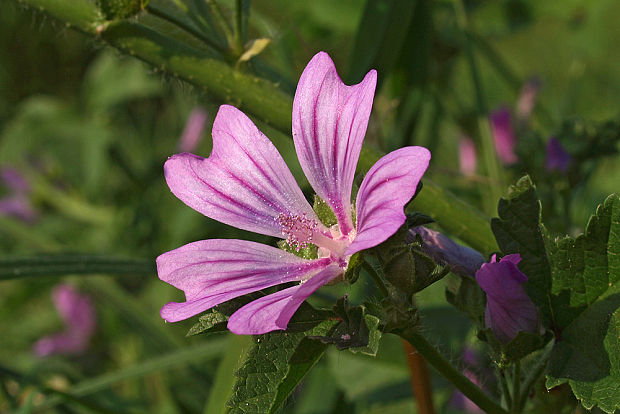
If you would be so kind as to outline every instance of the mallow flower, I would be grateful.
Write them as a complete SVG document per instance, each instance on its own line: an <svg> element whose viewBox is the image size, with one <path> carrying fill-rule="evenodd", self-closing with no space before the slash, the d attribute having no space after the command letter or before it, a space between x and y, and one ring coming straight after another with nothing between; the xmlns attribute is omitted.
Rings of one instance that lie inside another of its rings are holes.
<svg viewBox="0 0 620 414"><path fill-rule="evenodd" d="M493 332L499 341L507 343L514 339L520 331L535 333L538 328L538 310L527 294L523 285L528 279L526 275L520 271L517 266L521 259L520 254L511 254L504 256L498 263L494 254L490 262L482 265L475 275L477 283L486 294L487 302L485 312L485 323Z"/></svg>
<svg viewBox="0 0 620 414"><path fill-rule="evenodd" d="M306 259L278 248L244 240L216 239L193 242L157 257L157 266L160 279L184 291L187 301L167 303L161 310L161 317L170 322L184 320L228 300L276 285L293 283L293 285L248 303L229 317L228 329L237 334L257 334L286 329L290 319L304 300L320 287L342 276L352 255L382 243L405 222L404 205L411 199L430 159L430 151L421 147L405 147L385 155L369 170L360 186L355 202L351 201L353 179L371 111L376 84L376 70L370 70L359 84L348 86L341 81L330 57L321 51L308 64L300 78L294 98L292 124L294 145L302 168L316 194L332 209L338 223L329 227L322 223L306 199L276 148L241 111L231 106L221 106L213 124L213 150L208 159L187 153L172 156L164 165L165 178L170 189L184 203L208 217L238 228L283 239L296 250L312 244L318 247L316 259Z"/></svg>
<svg viewBox="0 0 620 414"><path fill-rule="evenodd" d="M67 284L62 284L55 287L52 293L53 302L60 316L64 320L65 328L62 332L41 338L35 344L33 350L36 355L42 357L54 354L73 354L83 352L87 347L90 339L94 332L96 325L95 311L93 305L89 296L81 294L72 286Z"/></svg>

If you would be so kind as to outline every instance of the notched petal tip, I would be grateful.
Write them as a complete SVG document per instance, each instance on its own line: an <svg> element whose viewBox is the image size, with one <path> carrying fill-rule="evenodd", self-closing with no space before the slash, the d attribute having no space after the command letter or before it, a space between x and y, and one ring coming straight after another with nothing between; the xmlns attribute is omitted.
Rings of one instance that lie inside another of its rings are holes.
<svg viewBox="0 0 620 414"><path fill-rule="evenodd" d="M383 242L395 232L404 222L406 217L403 210L404 206L413 196L421 179L429 164L431 156L430 151L423 147L405 147L390 153L380 159L369 171L363 181L357 196L357 236L347 250L346 254L350 254L373 247Z"/></svg>

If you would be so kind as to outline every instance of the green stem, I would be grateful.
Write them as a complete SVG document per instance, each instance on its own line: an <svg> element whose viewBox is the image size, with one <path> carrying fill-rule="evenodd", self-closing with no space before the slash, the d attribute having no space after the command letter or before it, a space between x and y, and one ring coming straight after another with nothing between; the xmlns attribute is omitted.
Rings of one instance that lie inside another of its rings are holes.
<svg viewBox="0 0 620 414"><path fill-rule="evenodd" d="M481 78L473 51L472 43L469 34L467 16L462 0L454 0L454 6L459 28L464 37L466 55L469 65L475 92L477 116L477 124L482 152L487 174L491 180L491 186L484 186L484 191L488 194L484 197L487 213L494 214L497 201L502 195L503 181L500 167L498 162L488 119L488 108L484 97L484 93Z"/></svg>
<svg viewBox="0 0 620 414"><path fill-rule="evenodd" d="M389 292L386 286L381 277L373 267L372 265L365 261L363 261L362 264L363 267L369 274L373 279L376 285L381 292L384 298L385 297L389 296Z"/></svg>
<svg viewBox="0 0 620 414"><path fill-rule="evenodd" d="M241 54L243 53L244 37L245 33L244 32L244 0L235 0L235 8L234 31L234 42L237 53Z"/></svg>
<svg viewBox="0 0 620 414"><path fill-rule="evenodd" d="M98 255L76 254L49 254L45 255L17 258L0 258L0 280L39 276L61 276L71 274L112 274L135 275L151 275L156 273L155 262L150 259L132 259L111 257Z"/></svg>
<svg viewBox="0 0 620 414"><path fill-rule="evenodd" d="M506 408L512 406L512 399L510 391L507 382L504 371L503 369L496 369L496 375L499 381L502 393L503 398L503 402L507 403L506 404Z"/></svg>
<svg viewBox="0 0 620 414"><path fill-rule="evenodd" d="M551 355L551 353L554 348L554 341L551 341L547 346L547 347L542 354L537 360L534 365L528 369L528 374L523 382L521 393L518 397L520 407L525 407L526 402L530 392L530 390L533 385L544 371L544 370Z"/></svg>
<svg viewBox="0 0 620 414"><path fill-rule="evenodd" d="M474 384L455 367L432 345L421 335L415 331L410 329L401 331L395 333L410 343L425 359L430 364L442 375L447 379L461 392L485 412L489 414L507 414L509 413L483 392L479 387Z"/></svg>
<svg viewBox="0 0 620 414"><path fill-rule="evenodd" d="M210 39L202 33L184 22L176 17L167 13L163 10L149 3L146 7L146 11L151 14L169 22L182 29L193 36L202 41L209 46L224 56L229 52L221 46Z"/></svg>
<svg viewBox="0 0 620 414"><path fill-rule="evenodd" d="M514 364L513 383L512 391L513 396L512 400L511 413L516 414L520 413L520 408L521 378L520 361L516 361Z"/></svg>

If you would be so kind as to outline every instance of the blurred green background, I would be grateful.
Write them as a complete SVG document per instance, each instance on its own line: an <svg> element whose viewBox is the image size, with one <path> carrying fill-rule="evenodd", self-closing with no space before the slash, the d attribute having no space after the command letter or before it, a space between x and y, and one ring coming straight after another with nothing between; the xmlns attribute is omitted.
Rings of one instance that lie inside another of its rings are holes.
<svg viewBox="0 0 620 414"><path fill-rule="evenodd" d="M550 230L555 234L582 232L590 213L620 182L620 164L617 156L593 157L581 168L576 184L567 189L565 179L544 171L544 141L561 132L564 121L579 118L596 131L603 122L619 120L620 108L619 1L610 0L548 2L515 0L465 2L469 37L459 27L459 12L452 1L302 1L252 1L248 37L272 39L270 44L243 69L273 80L291 96L303 67L318 50L328 51L346 83L358 82L370 67L379 70L379 85L365 143L384 152L409 144L429 146L434 156L427 176L491 215L485 165L471 178L459 174L457 146L462 135L472 135L479 146L476 122L479 111L470 58L476 61L486 111L505 105L514 109L523 84L533 76L542 84L532 119L519 136L520 164L502 169L501 182L492 183L504 189L526 170L537 180ZM0 167L16 168L32 185L28 198L37 218L29 223L7 215L0 216L0 255L8 257L55 252L79 252L148 260L188 242L217 236L274 242L266 238L240 231L207 219L181 203L167 190L161 166L175 152L188 115L197 105L207 109L209 120L196 154L207 156L211 148L210 125L220 104L207 93L72 30L41 13L7 1L0 12ZM184 337L194 320L165 325L158 312L165 302L182 299L182 293L151 276L129 274L122 276L71 276L0 280L0 412L84 412L215 413L222 412L232 381L232 374L248 341L225 335ZM353 413L402 413L415 411L404 354L397 338L385 338L377 359L331 350L288 401L281 412L302 414ZM49 291L63 280L92 296L99 324L87 350L77 355L36 358L31 349L38 338L62 329L62 322L53 306ZM418 300L431 337L457 360L470 333L468 321L444 301L444 287L447 279L422 292ZM363 276L354 286L325 287L313 301L320 306L331 306L337 296L346 293L354 303L374 294L372 282ZM289 137L265 125L263 131L273 139L306 192L311 194L299 167ZM436 403L450 413L451 386L435 377ZM585 135L565 133L566 148L576 147ZM565 212L556 193L570 198L570 209ZM60 398L52 389L73 394L79 401ZM220 1L226 16L234 2ZM0 197L10 195L10 189L0 186Z"/></svg>

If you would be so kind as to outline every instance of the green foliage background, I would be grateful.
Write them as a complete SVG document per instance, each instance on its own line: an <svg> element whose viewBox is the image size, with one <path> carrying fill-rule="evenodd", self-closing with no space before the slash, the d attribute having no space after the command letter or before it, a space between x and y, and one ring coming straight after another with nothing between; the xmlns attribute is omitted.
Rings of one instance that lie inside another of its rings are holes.
<svg viewBox="0 0 620 414"><path fill-rule="evenodd" d="M163 162L177 150L178 140L190 110L199 105L206 108L211 122L221 102L242 103L243 98L196 86L116 51L99 38L84 36L38 10L13 0L3 3L0 15L0 166L14 166L32 183L31 201L39 216L32 225L0 215L0 256L14 257L63 252L75 263L86 254L127 259L135 267L96 271L102 275L73 275L61 269L57 275L0 280L0 412L85 412L220 413L232 392L233 376L251 342L225 334L184 337L196 319L167 325L159 318L159 308L168 301L183 299L179 291L159 281L151 268L155 256L188 242L215 237L234 237L270 243L274 241L228 227L204 217L182 204L167 189L162 172ZM547 238L583 233L589 217L620 182L620 161L617 156L587 156L568 179L544 171L544 141L557 133L569 149L596 135L603 121L620 121L620 56L617 52L619 2L612 0L546 2L523 0L465 2L469 35L464 38L452 2L427 0L405 1L321 0L306 2L279 0L252 2L247 39L268 37L272 43L240 70L273 81L283 96L292 96L299 75L312 55L321 49L329 52L347 83L357 82L370 67L379 70L379 86L367 135L368 157L406 145L426 145L434 155L426 178L492 216L497 216L495 193L503 196L508 185L527 170L538 186ZM385 335L376 357L337 351L332 347L288 400L279 402L282 413L310 414L414 412L404 352L398 339ZM481 149L485 140L480 124L481 106L488 110L504 105L513 108L523 83L533 75L542 78L542 90L528 129L519 134L522 162L495 175L480 155L478 176L466 178L458 172L458 142L463 134L471 135ZM39 338L63 328L50 299L50 290L61 281L71 282L94 298L99 326L87 352L77 356L34 358L30 347ZM469 321L444 299L444 288L456 282L450 276L416 295L426 333L456 360L475 332ZM287 130L275 119L288 109L267 103L256 121L274 142L306 192L309 188L297 161ZM326 287L311 299L314 305L331 308L339 295L347 294L351 303L360 304L365 297L376 295L372 281L364 271L356 284ZM448 413L453 388L438 376L433 377L436 403ZM217 57L217 51L174 28L174 36L206 54ZM171 31L171 24L143 11L130 19ZM211 147L209 125L196 152L206 157ZM476 60L482 89L472 81L470 59ZM591 135L564 122L584 118ZM232 18L233 1L220 1L225 18ZM465 229L443 229L472 244ZM571 399L559 391L546 397L547 409L559 398ZM574 241L564 238L548 251L564 250ZM497 249L490 243L475 246L488 254ZM152 0L150 5L165 8L174 2ZM573 282L565 279L567 286L551 286L554 295ZM11 265L0 259L0 274ZM566 382L559 367L556 384ZM617 311L610 320L618 326Z"/></svg>

